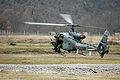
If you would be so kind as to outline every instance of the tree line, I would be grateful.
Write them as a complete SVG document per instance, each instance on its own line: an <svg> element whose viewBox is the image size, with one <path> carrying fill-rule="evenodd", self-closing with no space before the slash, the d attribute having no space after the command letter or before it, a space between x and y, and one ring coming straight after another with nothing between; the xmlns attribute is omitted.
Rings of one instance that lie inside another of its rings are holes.
<svg viewBox="0 0 120 80"><path fill-rule="evenodd" d="M119 17L120 11L120 4L119 6L120 0L0 0L0 29L3 30L8 30L17 33L21 32L22 33L25 31L31 33L37 32L38 31L41 33L46 33L50 31L60 32L61 31L67 31L70 29L66 27L64 28L57 27L51 26L53 27L46 26L48 27L40 26L35 26L27 25L23 23L24 21L41 22L61 23L66 23L60 16L59 14L62 13L71 14L73 18L74 23L85 26L89 26L102 27L108 29L111 33L120 32L120 15ZM81 32L84 31L94 33L92 34L99 32L104 32L104 30L97 29L87 28L80 27L75 29L77 32Z"/></svg>

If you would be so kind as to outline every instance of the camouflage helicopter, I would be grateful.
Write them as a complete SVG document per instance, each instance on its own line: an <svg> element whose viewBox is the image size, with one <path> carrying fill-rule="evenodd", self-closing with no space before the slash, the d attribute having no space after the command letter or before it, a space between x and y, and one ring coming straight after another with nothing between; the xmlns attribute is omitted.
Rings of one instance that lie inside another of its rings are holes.
<svg viewBox="0 0 120 80"><path fill-rule="evenodd" d="M79 50L81 50L81 54L83 55L87 55L88 51L98 51L101 57L102 58L103 58L105 53L108 54L109 50L109 46L107 46L107 41L109 33L108 30L105 31L103 35L102 39L99 44L100 45L96 46L82 42L82 40L86 38L86 37L83 32L81 35L80 33L76 33L74 30L74 27L81 27L80 25L76 24L73 23L71 15L67 14L60 14L63 19L69 23L67 24L59 24L49 23L45 23L29 22L23 22L26 24L37 25L52 26L67 26L71 27L70 31L68 32L61 32L57 34L54 36L55 40L53 41L51 38L51 43L53 46L54 47L53 50L56 50L54 51L63 55L65 54L63 53L61 53L60 49L67 50L68 52L75 51L77 55L78 53L79 55ZM85 50L85 54L83 54L83 50ZM95 28L99 28L97 27L92 27Z"/></svg>

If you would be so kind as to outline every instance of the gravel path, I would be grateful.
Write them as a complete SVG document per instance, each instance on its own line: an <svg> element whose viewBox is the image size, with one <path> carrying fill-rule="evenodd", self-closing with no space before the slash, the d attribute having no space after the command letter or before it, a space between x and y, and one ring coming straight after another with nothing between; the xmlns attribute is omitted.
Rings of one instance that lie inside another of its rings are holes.
<svg viewBox="0 0 120 80"><path fill-rule="evenodd" d="M29 64L31 65L27 64L0 64L0 71L4 70L9 71L13 71L18 72L23 71L28 72L39 73L43 73L58 74L71 74L75 75L88 74L111 74L120 73L120 64L35 64L33 65Z"/></svg>

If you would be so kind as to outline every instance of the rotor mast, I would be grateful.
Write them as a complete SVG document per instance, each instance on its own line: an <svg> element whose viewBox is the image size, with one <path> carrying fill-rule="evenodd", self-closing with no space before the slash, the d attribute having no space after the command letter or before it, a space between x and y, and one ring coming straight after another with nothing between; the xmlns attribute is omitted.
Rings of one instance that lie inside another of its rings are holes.
<svg viewBox="0 0 120 80"><path fill-rule="evenodd" d="M74 27L72 25L71 30L73 33L74 31Z"/></svg>
<svg viewBox="0 0 120 80"><path fill-rule="evenodd" d="M79 25L77 24L69 24L68 26L72 27L71 28L71 30L69 31L74 32L74 27L79 27Z"/></svg>

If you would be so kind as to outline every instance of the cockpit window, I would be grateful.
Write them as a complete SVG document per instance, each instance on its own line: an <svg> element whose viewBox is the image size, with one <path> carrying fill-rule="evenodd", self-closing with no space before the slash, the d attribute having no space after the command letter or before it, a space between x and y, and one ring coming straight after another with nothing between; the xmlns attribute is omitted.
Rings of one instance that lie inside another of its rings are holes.
<svg viewBox="0 0 120 80"><path fill-rule="evenodd" d="M67 37L70 39L71 39L71 37Z"/></svg>
<svg viewBox="0 0 120 80"><path fill-rule="evenodd" d="M60 34L60 37L63 38L65 36L62 34Z"/></svg>
<svg viewBox="0 0 120 80"><path fill-rule="evenodd" d="M61 38L65 37L63 36L62 34Z"/></svg>

